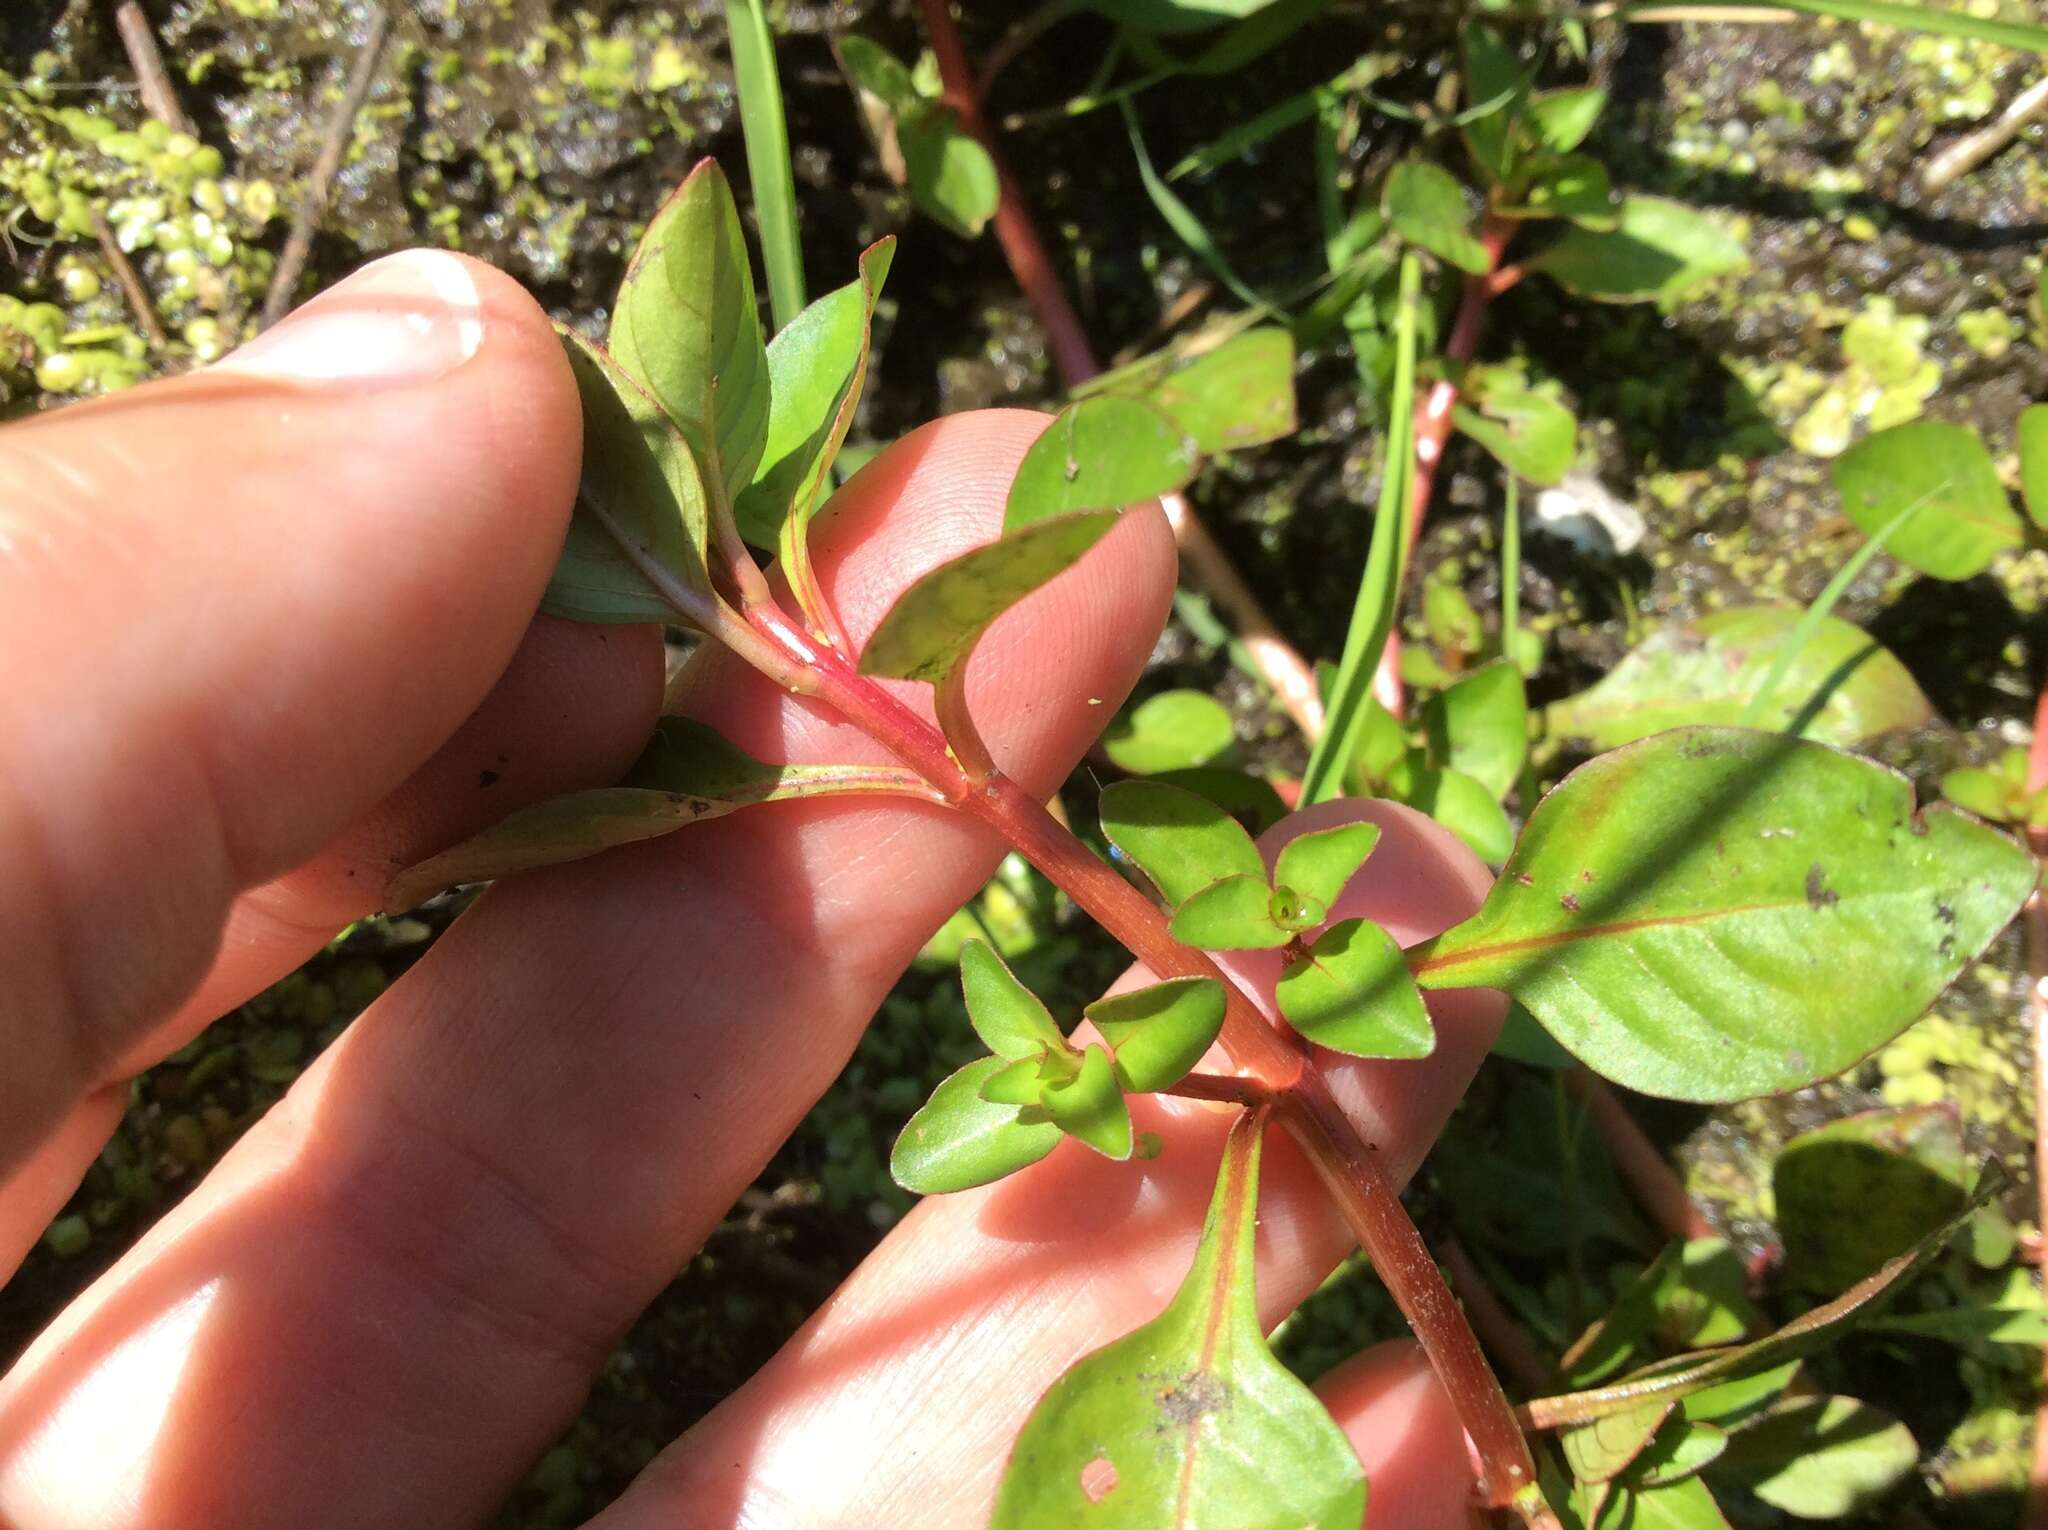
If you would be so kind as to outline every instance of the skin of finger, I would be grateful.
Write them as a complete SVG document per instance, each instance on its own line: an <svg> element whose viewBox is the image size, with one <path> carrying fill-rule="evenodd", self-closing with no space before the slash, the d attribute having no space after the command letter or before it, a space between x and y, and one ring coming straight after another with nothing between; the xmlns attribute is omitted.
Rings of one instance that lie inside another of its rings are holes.
<svg viewBox="0 0 2048 1530"><path fill-rule="evenodd" d="M924 937L987 878L1001 850L991 835L933 807L890 802L779 804L496 888L339 1041L201 1186L35 1345L0 1390L0 1519L25 1530L90 1523L110 1502L149 1501L154 1526L247 1522L290 1500L297 1524L474 1524L564 1426L612 1340L678 1268L842 1065L866 1020ZM1049 794L1135 679L1170 603L1174 554L1163 516L1130 514L1084 561L992 627L975 659L986 734L997 757L1032 792ZM994 534L1015 465L1043 416L959 416L917 432L861 472L818 547L820 570L856 637L872 629L886 597L930 566ZM880 751L850 729L715 656L688 689L697 713L766 758L877 759Z"/></svg>
<svg viewBox="0 0 2048 1530"><path fill-rule="evenodd" d="M1315 1390L1350 1439L1370 1484L1367 1524L1410 1530L1479 1530L1485 1521L1474 1506L1476 1477L1467 1440L1450 1397L1437 1380L1421 1348L1411 1341L1391 1341L1371 1348L1347 1360L1318 1380Z"/></svg>
<svg viewBox="0 0 2048 1530"><path fill-rule="evenodd" d="M397 789L303 866L235 898L226 917L213 965L195 989L164 1021L148 1027L112 1070L122 1081L183 1045L210 1023L301 964L348 922L375 910L393 874L478 830L512 810L558 793L613 781L631 764L651 730L660 698L663 669L661 634L652 626L593 627L542 616L529 629L506 672L451 740ZM118 1082L101 1088L72 1110L0 1187L0 1271L11 1270L71 1194L119 1118L126 1088Z"/></svg>
<svg viewBox="0 0 2048 1530"><path fill-rule="evenodd" d="M759 1528L797 1524L941 1527L984 1523L1008 1448L1036 1400L1074 1360L1157 1316L1186 1274L1233 1110L1153 1097L1132 1101L1136 1128L1160 1132L1165 1150L1153 1161L1115 1164L1069 1141L1040 1165L995 1186L924 1200L813 1319L760 1374L663 1455L601 1523L609 1530L671 1524L686 1503L692 1523ZM1382 825L1379 847L1334 908L1332 918L1373 917L1405 944L1438 932L1476 909L1491 878L1458 841L1422 816L1392 803L1343 801L1296 815L1261 843L1269 856L1293 835L1364 818ZM1430 994L1439 1045L1426 1061L1370 1064L1347 1058L1348 1092L1394 1176L1405 1180L1443 1123L1496 1035L1506 1003L1491 991ZM1267 1136L1259 1219L1257 1295L1268 1327L1305 1298L1353 1244L1298 1148L1277 1131ZM1276 968L1264 975L1253 996L1269 1002Z"/></svg>
<svg viewBox="0 0 2048 1530"><path fill-rule="evenodd" d="M480 342L467 361L430 383L312 384L217 369L51 414L0 433L0 652L9 655L0 708L0 922L12 953L0 1032L11 1065L0 1077L0 1166L18 1157L112 1072L115 1061L204 975L232 896L301 862L421 765L478 704L517 648L559 547L581 447L574 382L542 312L509 277L464 262L477 298ZM456 323L445 304L422 298L407 316L422 326ZM328 318L352 300L346 283L300 312Z"/></svg>

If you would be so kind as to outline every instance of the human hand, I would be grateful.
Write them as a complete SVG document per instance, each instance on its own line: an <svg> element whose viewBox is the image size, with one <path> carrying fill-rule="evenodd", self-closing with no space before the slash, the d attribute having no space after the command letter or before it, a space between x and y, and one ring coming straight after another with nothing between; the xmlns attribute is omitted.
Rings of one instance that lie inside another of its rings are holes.
<svg viewBox="0 0 2048 1530"><path fill-rule="evenodd" d="M0 1003L0 1253L9 1269L65 1199L119 1117L127 1078L290 969L368 909L395 871L528 801L617 776L649 733L662 689L660 637L652 629L579 627L532 615L568 518L579 445L574 385L542 315L509 279L450 255L414 255L377 264L214 369L7 428L0 457L0 946L9 994ZM483 1520L568 1422L611 1343L696 1248L837 1071L886 990L929 932L988 877L1001 847L977 826L911 802L784 803L496 887L332 1047L198 1188L42 1336L0 1386L0 1521L12 1526L465 1525ZM1112 1165L1070 1144L1014 1180L919 1206L773 1363L661 1457L602 1524L947 1527L981 1524L1008 1445L1036 1397L1075 1358L1157 1313L1184 1271L1210 1188L1225 1119L1198 1103L1134 1101L1167 1146L1153 1162ZM1160 516L1132 514L1074 570L1001 621L978 651L976 709L996 758L1036 793L1053 791L1134 680L1166 612L1175 555ZM893 447L855 479L818 539L818 570L857 640L915 574L994 533L1011 470L1043 419L1004 412L941 421ZM1409 1347L1367 1354L1322 1387L1370 1473L1375 1523L1419 1530L1461 1524L1471 1478L1456 1420ZM1500 1002L1467 993L1429 996L1441 1043L1426 1063L1325 1062L1333 1087L1405 1179L1491 1041ZM1351 804L1317 812L1370 814L1386 834L1347 906L1413 941L1475 908L1485 874L1450 838L1402 808ZM711 651L679 688L686 708L765 758L874 759L872 742ZM1275 1134L1263 1181L1259 1296L1273 1319L1309 1293L1350 1242L1301 1158ZM1274 975L1249 954L1238 971L1266 987Z"/></svg>

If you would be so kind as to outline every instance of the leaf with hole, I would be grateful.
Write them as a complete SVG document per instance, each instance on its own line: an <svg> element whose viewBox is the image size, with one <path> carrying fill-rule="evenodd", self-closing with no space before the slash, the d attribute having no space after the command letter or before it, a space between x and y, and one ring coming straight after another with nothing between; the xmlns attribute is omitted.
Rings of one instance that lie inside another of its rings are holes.
<svg viewBox="0 0 2048 1530"><path fill-rule="evenodd" d="M1067 1041L1042 1002L1014 974L989 944L971 938L961 948L960 965L963 994L970 1021L976 1033L996 1056L1012 1061L1038 1059L1048 1050L1067 1051Z"/></svg>
<svg viewBox="0 0 2048 1530"><path fill-rule="evenodd" d="M1334 903L1375 848L1382 834L1378 824L1358 822L1298 835L1281 848L1275 864L1274 886L1288 889L1326 907Z"/></svg>
<svg viewBox="0 0 2048 1530"><path fill-rule="evenodd" d="M1463 397L1470 400L1453 405L1452 422L1509 469L1536 485L1556 485L1570 468L1577 455L1577 419L1570 410L1556 400L1529 387L1517 370L1507 367L1475 367L1469 370Z"/></svg>
<svg viewBox="0 0 2048 1530"><path fill-rule="evenodd" d="M1198 460L1192 441L1159 408L1142 400L1110 396L1086 398L1063 409L1030 447L1019 466L1007 499L1004 523L1006 533L1081 511L1120 510L1181 488L1192 476Z"/></svg>
<svg viewBox="0 0 2048 1530"><path fill-rule="evenodd" d="M1292 932L1274 918L1274 894L1263 874L1229 876L1196 890L1179 904L1169 927L1175 939L1204 950L1276 949L1288 943Z"/></svg>
<svg viewBox="0 0 2048 1530"><path fill-rule="evenodd" d="M1886 1412L1852 1397L1833 1396L1790 1399L1734 1436L1716 1471L1742 1482L1760 1501L1804 1520L1845 1518L1870 1510L1914 1470L1920 1456L1916 1440L1906 1426Z"/></svg>
<svg viewBox="0 0 2048 1530"><path fill-rule="evenodd" d="M1491 263L1485 246L1472 231L1472 214L1461 185L1449 172L1427 160L1411 158L1399 162L1388 175L1382 198L1382 211L1402 239L1469 273L1484 273Z"/></svg>
<svg viewBox="0 0 2048 1530"><path fill-rule="evenodd" d="M1365 1516L1366 1480L1347 1439L1310 1390L1272 1357L1261 1328L1254 1292L1254 1237L1261 1114L1247 1114L1232 1129L1192 1267L1162 1316L1079 1361L1042 1397L1016 1440L997 1495L991 1530L1115 1530L1128 1526L1196 1525L1248 1530L1359 1530Z"/></svg>
<svg viewBox="0 0 2048 1530"><path fill-rule="evenodd" d="M1791 1089L1840 1071L1889 1040L1920 1014L2014 916L2036 880L2032 857L2010 840L1945 808L1916 813L1910 783L1888 768L1816 744L1741 729L1679 729L1620 748L1577 769L1536 808L1503 874L1477 916L1411 951L1409 963L1424 987L1500 987L1518 997L1569 1050L1608 1077L1643 1092L1694 1101L1732 1100Z"/></svg>
<svg viewBox="0 0 2048 1530"><path fill-rule="evenodd" d="M1225 1011L1225 996L1221 984L1213 978L1194 977L1174 979L1096 1001L1083 1011L1112 1050L1117 1078L1125 1090L1144 1093L1169 1089L1197 1065L1219 1034Z"/></svg>
<svg viewBox="0 0 2048 1530"><path fill-rule="evenodd" d="M1409 1059L1427 1056L1435 1049L1435 1035L1420 993L1408 971L1400 948L1383 928L1366 919L1349 919L1332 926L1314 941L1305 957L1289 965L1277 982L1276 997L1281 1013L1299 1033L1320 1045L1354 1056Z"/></svg>
<svg viewBox="0 0 2048 1530"><path fill-rule="evenodd" d="M1518 780L1528 755L1528 710L1521 672L1508 660L1497 660L1477 669L1431 698L1422 711L1422 722L1432 758L1479 781L1497 799L1505 797Z"/></svg>
<svg viewBox="0 0 2048 1530"><path fill-rule="evenodd" d="M981 1089L996 1074L1014 1065L999 1056L973 1061L947 1078L905 1126L892 1149L890 1171L897 1184L917 1194L949 1193L991 1183L1046 1157L1058 1143L1062 1130L1035 1111L1039 1119L1025 1119L1020 1107L990 1103L981 1097Z"/></svg>
<svg viewBox="0 0 2048 1530"><path fill-rule="evenodd" d="M1831 472L1848 518L1870 536L1912 506L1916 512L1890 536L1885 549L1907 566L1940 580L1962 580L1982 572L1999 552L2022 542L2022 521L2012 509L1992 459L1975 432L1966 427L1937 421L1917 421L1873 433L1835 459Z"/></svg>
<svg viewBox="0 0 2048 1530"><path fill-rule="evenodd" d="M1630 302L1679 297L1701 281L1747 269L1748 258L1743 245L1703 214L1679 202L1649 196L1627 196L1620 205L1618 226L1610 232L1576 228L1522 264L1527 269L1544 273L1579 295L1603 301Z"/></svg>
<svg viewBox="0 0 2048 1530"><path fill-rule="evenodd" d="M1718 612L1693 622L1672 624L1652 633L1592 688L1548 706L1545 719L1549 732L1587 739L1597 749L1610 749L1676 726L1737 723L1803 614L1796 606L1759 605ZM1906 667L1881 644L1850 622L1825 616L1781 678L1763 719L1775 731L1793 731L1821 742L1849 746L1928 723L1933 709Z"/></svg>
<svg viewBox="0 0 2048 1530"><path fill-rule="evenodd" d="M1103 831L1111 845L1149 878L1167 903L1176 907L1204 888L1227 877L1245 876L1266 885L1266 866L1249 834L1222 807L1189 791L1151 781L1115 782L1100 793L1099 814Z"/></svg>
<svg viewBox="0 0 2048 1530"><path fill-rule="evenodd" d="M1211 695L1197 690L1172 690L1157 694L1117 717L1102 736L1102 748L1119 768L1134 774L1147 775L1208 765L1231 754L1235 730L1229 711Z"/></svg>
<svg viewBox="0 0 2048 1530"><path fill-rule="evenodd" d="M616 362L658 401L691 446L712 505L726 505L752 479L768 430L770 379L744 234L728 182L716 162L705 158L654 216L634 253L617 296L606 344Z"/></svg>
<svg viewBox="0 0 2048 1530"><path fill-rule="evenodd" d="M560 333L578 388L583 419L583 456L575 506L561 554L541 603L548 614L591 623L675 622L683 618L673 598L649 578L648 568L689 598L712 598L705 557L708 524L705 497L691 449L655 401L601 349L564 330Z"/></svg>
<svg viewBox="0 0 2048 1530"><path fill-rule="evenodd" d="M961 555L924 574L899 596L866 643L858 664L861 674L940 682L963 661L995 618L1076 563L1115 523L1118 512L1105 510L1064 516L1030 525Z"/></svg>

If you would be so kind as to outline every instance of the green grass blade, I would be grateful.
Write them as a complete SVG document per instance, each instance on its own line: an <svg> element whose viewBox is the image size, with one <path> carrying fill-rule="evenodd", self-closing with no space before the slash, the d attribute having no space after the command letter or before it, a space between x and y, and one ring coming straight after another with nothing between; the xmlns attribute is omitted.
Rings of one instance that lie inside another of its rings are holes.
<svg viewBox="0 0 2048 1530"><path fill-rule="evenodd" d="M1501 557L1502 603L1502 653L1514 660L1515 639L1519 629L1519 578L1521 558L1521 528L1518 500L1518 477L1510 471L1505 480L1505 500Z"/></svg>
<svg viewBox="0 0 2048 1530"><path fill-rule="evenodd" d="M1812 15L1874 24L2001 45L2038 54L2048 54L2048 27L1981 17L1928 4L1900 3L1896 0L1721 0L1721 9L1771 11L1791 10ZM1636 19L1636 13L1670 9L1669 0L1639 0L1622 8L1618 14L1623 20Z"/></svg>
<svg viewBox="0 0 2048 1530"><path fill-rule="evenodd" d="M1222 284L1250 307L1264 312L1272 306L1236 274L1201 221L1159 177L1145 146L1134 109L1125 101L1120 105L1144 189L1161 217Z"/></svg>
<svg viewBox="0 0 2048 1530"><path fill-rule="evenodd" d="M1417 313L1420 284L1420 258L1412 252L1403 256L1396 323L1396 370L1390 399L1387 458L1368 556L1331 697L1326 730L1313 749L1304 774L1298 805L1305 807L1335 797L1357 746L1374 677L1397 615L1402 571L1405 567L1409 502L1414 474L1414 409Z"/></svg>
<svg viewBox="0 0 2048 1530"><path fill-rule="evenodd" d="M805 287L788 134L770 30L762 0L724 0L751 183L775 330L788 325L805 306Z"/></svg>

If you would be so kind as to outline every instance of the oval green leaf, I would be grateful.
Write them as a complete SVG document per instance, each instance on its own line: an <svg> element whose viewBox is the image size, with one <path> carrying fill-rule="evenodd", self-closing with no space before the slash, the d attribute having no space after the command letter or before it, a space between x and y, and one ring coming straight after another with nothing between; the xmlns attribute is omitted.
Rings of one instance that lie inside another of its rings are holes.
<svg viewBox="0 0 2048 1530"><path fill-rule="evenodd" d="M1674 1484L1695 1476L1725 1453L1730 1437L1727 1432L1713 1424L1682 1421L1661 1432L1637 1458L1628 1478L1631 1486L1647 1490Z"/></svg>
<svg viewBox="0 0 2048 1530"><path fill-rule="evenodd" d="M2037 528L2048 530L2048 404L2034 404L2023 410L2017 422L2016 439L2022 495L2029 516Z"/></svg>
<svg viewBox="0 0 2048 1530"><path fill-rule="evenodd" d="M1717 1469L1742 1481L1762 1502L1803 1519L1844 1519L1871 1508L1916 1467L1919 1455L1917 1443L1905 1425L1881 1410L1848 1396L1791 1399L1736 1435Z"/></svg>
<svg viewBox="0 0 2048 1530"><path fill-rule="evenodd" d="M1007 497L1004 525L1006 534L1051 519L1085 511L1118 510L1182 488L1192 476L1199 460L1193 442L1155 406L1139 399L1110 396L1086 398L1063 409L1026 452Z"/></svg>
<svg viewBox="0 0 2048 1530"><path fill-rule="evenodd" d="M1275 994L1282 1014L1297 1031L1319 1045L1354 1056L1411 1059L1427 1056L1434 1050L1435 1034L1419 991L1409 973L1401 949L1384 929L1369 920L1351 918L1329 928L1312 944L1307 957L1288 966L1278 981Z"/></svg>
<svg viewBox="0 0 2048 1530"><path fill-rule="evenodd" d="M2010 840L1950 810L1915 811L1910 784L1894 771L1821 745L1739 729L1681 729L1632 744L1580 767L1539 805L1480 914L1410 952L1410 966L1425 987L1491 986L1518 997L1565 1047L1605 1076L1641 1092L1694 1101L1733 1100L1795 1088L1843 1070L1909 1025L2016 913L2037 879L2032 857Z"/></svg>
<svg viewBox="0 0 2048 1530"><path fill-rule="evenodd" d="M1525 107L1527 122L1541 148L1557 154L1568 154L1586 139L1607 104L1607 90L1596 86L1580 86L1535 93Z"/></svg>
<svg viewBox="0 0 2048 1530"><path fill-rule="evenodd" d="M937 103L923 103L897 116L897 139L912 196L921 210L946 229L964 238L976 238L998 207L1000 190L998 173L988 150L963 127L952 109Z"/></svg>
<svg viewBox="0 0 2048 1530"><path fill-rule="evenodd" d="M1605 166L1588 155L1564 154L1533 157L1515 179L1519 194L1499 207L1499 216L1521 219L1564 218L1582 228L1604 232L1619 228L1620 213Z"/></svg>
<svg viewBox="0 0 2048 1530"><path fill-rule="evenodd" d="M1227 1004L1221 984L1213 978L1190 977L1167 981L1091 1003L1083 1012L1112 1049L1117 1077L1125 1091L1144 1093L1168 1089L1196 1066L1218 1036Z"/></svg>
<svg viewBox="0 0 2048 1530"><path fill-rule="evenodd" d="M1068 1050L1066 1039L1041 1001L1014 975L999 955L984 941L969 938L960 949L960 965L963 993L971 1024L977 1034L996 1056L1014 1061L1040 1058L1047 1051Z"/></svg>
<svg viewBox="0 0 2048 1530"><path fill-rule="evenodd" d="M1288 888L1327 907L1333 904L1375 848L1382 832L1376 823L1359 822L1299 835L1282 847L1276 861L1274 879L1276 887Z"/></svg>
<svg viewBox="0 0 2048 1530"><path fill-rule="evenodd" d="M1573 464L1577 446L1577 420L1570 410L1556 400L1529 387L1518 372L1508 367L1474 368L1468 376L1467 400L1453 406L1453 423L1509 469L1536 485L1556 485Z"/></svg>
<svg viewBox="0 0 2048 1530"><path fill-rule="evenodd" d="M1993 461L1973 430L1940 421L1916 421L1871 434L1836 459L1831 470L1846 515L1869 536L1912 507L1916 512L1891 535L1885 549L1902 563L1934 578L1960 581L1983 571L1999 552L2022 541L2022 523L2011 507Z"/></svg>
<svg viewBox="0 0 2048 1530"><path fill-rule="evenodd" d="M1234 742L1234 726L1228 709L1206 692L1182 689L1158 693L1113 721L1102 737L1103 749L1120 769L1141 775L1205 766L1228 755Z"/></svg>
<svg viewBox="0 0 2048 1530"><path fill-rule="evenodd" d="M1469 273L1483 274L1492 264L1485 245L1472 232L1473 216L1460 183L1447 170L1425 159L1409 158L1398 163L1389 174L1382 196L1382 211L1402 239Z"/></svg>
<svg viewBox="0 0 2048 1530"><path fill-rule="evenodd" d="M1667 1397L1651 1400L1635 1408L1612 1414L1563 1431L1559 1439L1568 1466L1577 1482L1604 1482L1619 1476L1636 1461L1677 1406L1676 1399Z"/></svg>
<svg viewBox="0 0 2048 1530"><path fill-rule="evenodd" d="M892 1149L889 1172L900 1186L917 1194L948 1193L994 1182L1045 1157L1058 1145L1062 1132L1048 1120L1021 1121L1019 1107L989 1103L979 1093L992 1076L1012 1066L1001 1057L978 1059L947 1078L905 1126Z"/></svg>
<svg viewBox="0 0 2048 1530"><path fill-rule="evenodd" d="M1260 1325L1254 1293L1254 1237L1261 1116L1247 1114L1233 1127L1192 1268L1161 1317L1077 1362L1040 1400L1016 1441L999 1490L990 1530L1124 1530L1133 1526L1229 1526L1233 1530L1360 1530L1367 1486L1349 1442L1310 1390L1272 1357Z"/></svg>
<svg viewBox="0 0 2048 1530"><path fill-rule="evenodd" d="M1288 329L1265 325L1235 336L1165 376L1145 396L1205 454L1246 448L1292 435L1298 425L1294 384L1295 346Z"/></svg>
<svg viewBox="0 0 2048 1530"><path fill-rule="evenodd" d="M1117 511L1103 510L1051 519L1004 535L1000 540L974 549L926 573L900 595L866 644L859 661L861 674L930 681L937 685L971 650L988 626L1012 605L1039 589L1078 560L1116 523Z"/></svg>
<svg viewBox="0 0 2048 1530"><path fill-rule="evenodd" d="M1522 674L1512 661L1501 659L1479 668L1430 699L1423 709L1422 720L1433 759L1478 781L1497 799L1505 797L1518 780L1528 755L1528 711Z"/></svg>
<svg viewBox="0 0 2048 1530"><path fill-rule="evenodd" d="M1204 950L1271 949L1286 945L1291 938L1290 931L1274 920L1272 892L1263 874L1229 876L1196 890L1179 904L1169 928L1175 939Z"/></svg>
<svg viewBox="0 0 2048 1530"><path fill-rule="evenodd" d="M1089 1045L1084 1052L1080 1068L1072 1078L1045 1086L1039 1100L1058 1130L1072 1136L1114 1161L1128 1160L1133 1148L1133 1127L1108 1050L1100 1045Z"/></svg>
<svg viewBox="0 0 2048 1530"><path fill-rule="evenodd" d="M1100 795L1099 812L1103 832L1113 846L1150 879L1168 904L1178 906L1203 888L1226 877L1247 876L1265 883L1265 865L1250 835L1222 807L1194 793L1156 782L1129 781L1110 784Z"/></svg>
<svg viewBox="0 0 2048 1530"><path fill-rule="evenodd" d="M1737 723L1803 613L1796 607L1759 604L1661 628L1633 650L1597 685L1545 709L1550 732L1586 738L1598 749L1610 749L1680 725ZM1932 707L1907 669L1891 652L1852 623L1825 616L1783 675L1760 722L1827 743L1853 746L1890 732L1917 727L1932 719Z"/></svg>
<svg viewBox="0 0 2048 1530"><path fill-rule="evenodd" d="M1526 269L1541 271L1579 295L1603 301L1629 302L1678 297L1702 280L1747 269L1748 259L1742 244L1701 213L1679 202L1649 196L1628 196L1621 202L1618 228L1603 232L1577 228L1524 263Z"/></svg>
<svg viewBox="0 0 2048 1530"><path fill-rule="evenodd" d="M1952 1105L1937 1105L1859 1112L1796 1136L1781 1150L1771 1170L1775 1217L1785 1250L1783 1277L1789 1286L1824 1296L1834 1295L1864 1278L1955 1215L1967 1198L1969 1182L1960 1118Z"/></svg>

